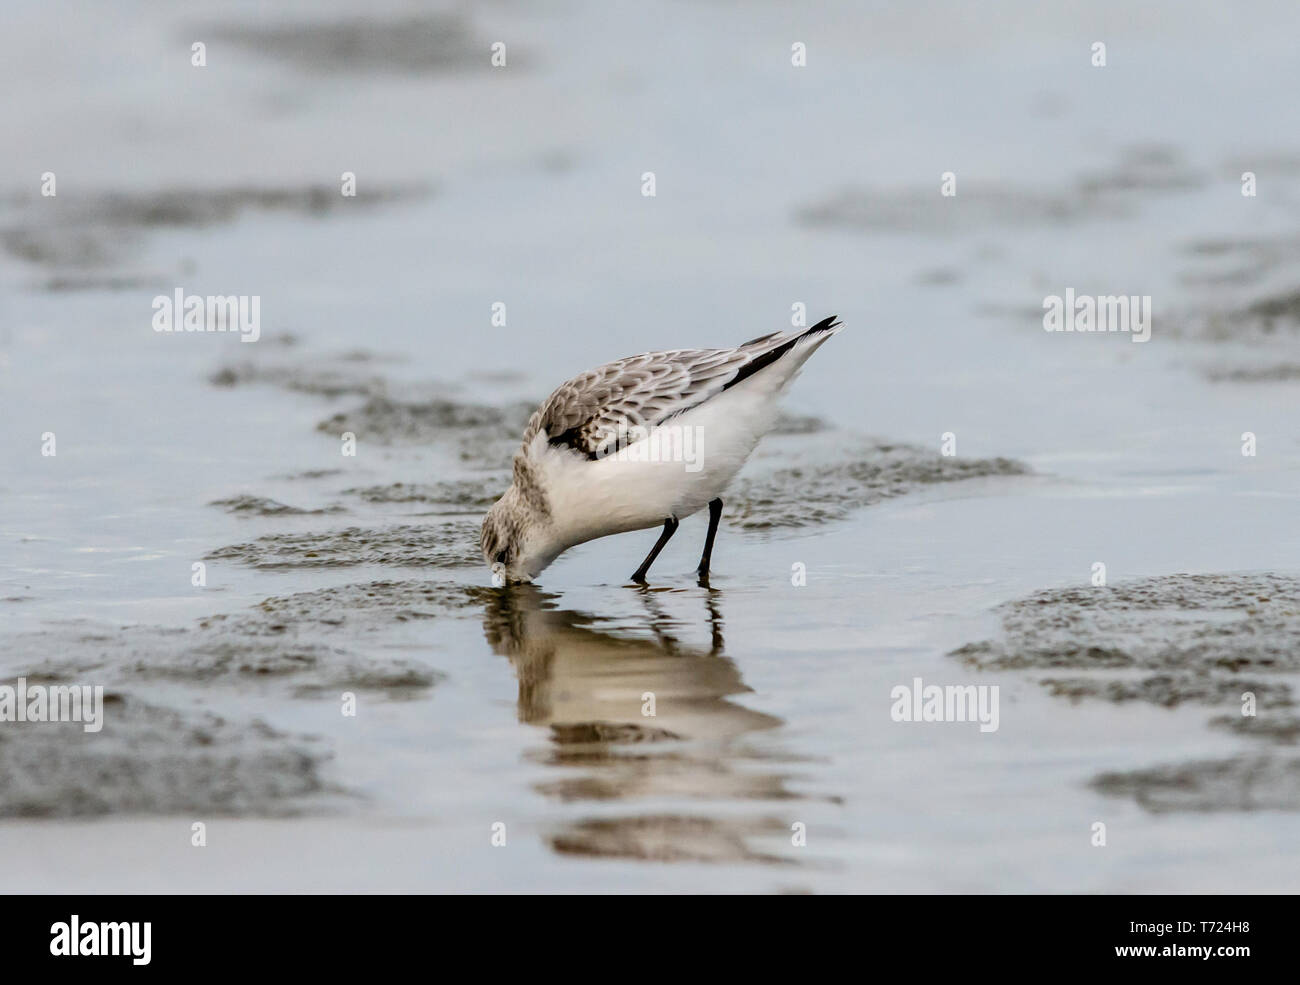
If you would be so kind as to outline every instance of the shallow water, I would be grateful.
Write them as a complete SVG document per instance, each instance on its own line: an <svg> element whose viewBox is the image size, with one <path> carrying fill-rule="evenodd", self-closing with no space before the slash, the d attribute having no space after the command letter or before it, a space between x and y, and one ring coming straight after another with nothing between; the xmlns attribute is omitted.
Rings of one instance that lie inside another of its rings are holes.
<svg viewBox="0 0 1300 985"><path fill-rule="evenodd" d="M771 5L370 6L367 29L345 5L174 4L137 23L84 3L55 25L38 3L16 2L0 68L5 132L20 133L0 195L0 544L0 678L104 684L109 696L103 734L26 724L0 728L0 834L10 890L1276 891L1300 878L1295 707L1300 379L1300 144L1296 144L1294 7L1265 1L1217 11L1174 4L1013 5L994 19L955 3L819 5L816 16ZM491 590L477 555L477 520L508 479L509 457L534 403L573 372L641 349L732 344L787 324L795 301L847 325L804 369L782 419L729 494L709 589L692 580L705 520L689 518L641 590L624 583L654 532L591 543L564 556L533 589ZM1153 295L1152 341L1043 333L1041 299L1064 292ZM263 337L156 335L149 302L180 287L197 294L261 294ZM892 721L890 689L914 680L1000 685L1000 727ZM507 40L510 70L487 68L488 45ZM189 66L189 43L207 35L209 66ZM57 171L58 198L40 199L36 175ZM357 199L334 195L341 171L357 173ZM809 44L808 68L789 67L791 41ZM1259 173L1259 196L1240 196L1241 170ZM1098 37L1110 46L1105 70L1087 65ZM958 173L957 197L937 195L945 170ZM193 822L208 823L208 847L190 847ZM639 195L644 170L657 172L657 197ZM1107 823L1109 846L1091 846L1094 822Z"/></svg>

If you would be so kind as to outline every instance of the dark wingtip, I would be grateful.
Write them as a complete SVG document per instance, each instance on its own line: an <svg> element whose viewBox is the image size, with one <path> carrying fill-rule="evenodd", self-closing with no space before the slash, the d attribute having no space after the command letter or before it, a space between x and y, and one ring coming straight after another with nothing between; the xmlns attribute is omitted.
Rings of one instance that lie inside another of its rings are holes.
<svg viewBox="0 0 1300 985"><path fill-rule="evenodd" d="M837 316L830 316L798 335L789 338L780 345L767 351L740 368L732 379L723 385L722 389L726 390L748 378L760 370L782 358L802 341L813 335L829 331L838 327Z"/></svg>
<svg viewBox="0 0 1300 985"><path fill-rule="evenodd" d="M838 320L838 316L833 315L820 321L796 337L801 337L825 331L830 331L843 325ZM780 336L783 333L778 331L766 334L747 341L741 344L739 348L758 344Z"/></svg>
<svg viewBox="0 0 1300 985"><path fill-rule="evenodd" d="M838 321L838 316L832 315L820 321L810 328L803 334L808 335L820 332L829 331L841 326L843 323Z"/></svg>

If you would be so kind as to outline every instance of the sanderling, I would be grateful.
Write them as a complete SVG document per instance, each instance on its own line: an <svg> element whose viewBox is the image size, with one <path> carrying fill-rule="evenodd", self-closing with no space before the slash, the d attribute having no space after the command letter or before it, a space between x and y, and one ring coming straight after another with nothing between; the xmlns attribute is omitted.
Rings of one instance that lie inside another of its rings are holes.
<svg viewBox="0 0 1300 985"><path fill-rule="evenodd" d="M600 537L663 525L660 537L631 578L640 582L683 518L709 506L709 525L697 573L703 583L708 577L712 549L722 509L721 494L777 418L777 400L814 350L842 327L832 316L805 330L765 335L733 348L653 352L625 358L588 371L563 384L532 414L513 462L513 483L483 518L481 549L496 584L531 580L568 548Z"/></svg>

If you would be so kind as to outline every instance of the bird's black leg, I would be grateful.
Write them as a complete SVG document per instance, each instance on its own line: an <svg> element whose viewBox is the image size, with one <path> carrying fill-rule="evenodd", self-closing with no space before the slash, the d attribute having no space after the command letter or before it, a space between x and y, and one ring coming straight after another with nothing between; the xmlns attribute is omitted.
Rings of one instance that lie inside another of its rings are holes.
<svg viewBox="0 0 1300 985"><path fill-rule="evenodd" d="M702 556L698 566L697 573L702 582L708 579L711 557L715 537L721 515L723 504L720 498L716 498L709 503L709 524Z"/></svg>
<svg viewBox="0 0 1300 985"><path fill-rule="evenodd" d="M656 543L642 563L631 577L632 582L643 583L647 580L645 576L649 568L668 541L676 531L680 523L676 518L670 517L665 520L662 533Z"/></svg>

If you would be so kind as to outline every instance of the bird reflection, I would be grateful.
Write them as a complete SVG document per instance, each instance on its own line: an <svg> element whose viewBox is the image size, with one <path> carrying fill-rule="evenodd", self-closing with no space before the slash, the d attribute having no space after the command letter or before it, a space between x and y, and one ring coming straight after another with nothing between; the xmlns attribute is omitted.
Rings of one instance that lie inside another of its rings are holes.
<svg viewBox="0 0 1300 985"><path fill-rule="evenodd" d="M725 655L719 591L707 590L703 601L710 639L708 647L679 640L684 626L667 615L654 589L643 589L640 594L649 636L616 629L593 615L557 607L556 597L524 583L497 590L484 608L484 633L493 651L510 659L518 679L518 720L549 730L549 746L538 757L547 764L566 768L537 789L563 802L670 801L784 801L797 796L787 789L786 776L773 768L786 758L762 751L748 739L784 724L780 718L735 703L732 696L748 692L735 663ZM552 846L561 853L669 860L786 861L752 849L753 836L788 832L788 823L775 817L738 815L732 803L725 811L716 814L670 813L579 820L552 838Z"/></svg>

